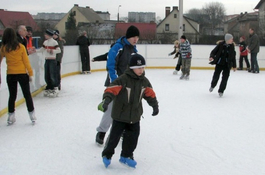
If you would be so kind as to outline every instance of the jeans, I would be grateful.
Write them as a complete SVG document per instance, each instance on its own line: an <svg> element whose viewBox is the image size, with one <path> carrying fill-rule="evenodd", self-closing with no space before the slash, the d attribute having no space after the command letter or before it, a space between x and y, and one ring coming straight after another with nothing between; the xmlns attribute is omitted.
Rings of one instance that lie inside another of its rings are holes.
<svg viewBox="0 0 265 175"><path fill-rule="evenodd" d="M251 70L255 72L258 72L259 74L259 67L257 59L257 53L251 53Z"/></svg>
<svg viewBox="0 0 265 175"><path fill-rule="evenodd" d="M46 85L47 83L46 89L50 89L53 90L55 86L56 88L57 86L57 76L56 72L57 68L57 61L52 59L47 59L45 62L45 79Z"/></svg>
<svg viewBox="0 0 265 175"><path fill-rule="evenodd" d="M28 74L8 74L7 77L7 83L9 91L8 111L8 112L12 114L15 110L15 103L17 96L17 84L19 83L20 86L24 97L26 102L27 109L30 113L31 112L35 109L34 108L33 102L30 90L29 79L29 78Z"/></svg>

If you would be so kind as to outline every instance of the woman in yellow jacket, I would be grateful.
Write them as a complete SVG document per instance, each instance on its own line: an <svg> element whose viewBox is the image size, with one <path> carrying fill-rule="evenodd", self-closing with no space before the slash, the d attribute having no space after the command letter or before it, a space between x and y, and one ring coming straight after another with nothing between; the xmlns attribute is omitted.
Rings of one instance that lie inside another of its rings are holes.
<svg viewBox="0 0 265 175"><path fill-rule="evenodd" d="M8 118L7 122L9 125L12 124L16 121L15 114L15 103L17 95L17 84L19 83L23 93L26 103L30 118L33 124L35 123L36 119L34 109L33 101L31 95L29 82L32 81L33 72L30 63L27 53L26 48L21 44L17 41L17 37L14 29L10 28L5 28L2 39L2 45L0 50L1 52L1 56L0 63L3 57L6 57L7 71L7 75L6 79L8 87L9 92L8 111Z"/></svg>

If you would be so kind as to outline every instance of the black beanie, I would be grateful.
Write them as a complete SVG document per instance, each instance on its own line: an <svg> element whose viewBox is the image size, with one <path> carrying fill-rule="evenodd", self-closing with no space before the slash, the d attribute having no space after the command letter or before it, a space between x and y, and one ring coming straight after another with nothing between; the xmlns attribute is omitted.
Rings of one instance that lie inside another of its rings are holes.
<svg viewBox="0 0 265 175"><path fill-rule="evenodd" d="M182 39L186 40L186 36L184 35L182 35L181 38Z"/></svg>
<svg viewBox="0 0 265 175"><path fill-rule="evenodd" d="M142 55L135 53L134 52L131 56L129 64L129 68L132 69L145 67L146 65L145 59L144 59Z"/></svg>
<svg viewBox="0 0 265 175"><path fill-rule="evenodd" d="M53 31L52 31L48 29L46 29L45 33L50 36L53 36Z"/></svg>
<svg viewBox="0 0 265 175"><path fill-rule="evenodd" d="M55 30L53 33L58 36L60 35L58 34L60 34L58 30Z"/></svg>
<svg viewBox="0 0 265 175"><path fill-rule="evenodd" d="M137 27L136 27L132 25L127 29L126 34L126 38L129 38L137 36L139 37L140 33Z"/></svg>

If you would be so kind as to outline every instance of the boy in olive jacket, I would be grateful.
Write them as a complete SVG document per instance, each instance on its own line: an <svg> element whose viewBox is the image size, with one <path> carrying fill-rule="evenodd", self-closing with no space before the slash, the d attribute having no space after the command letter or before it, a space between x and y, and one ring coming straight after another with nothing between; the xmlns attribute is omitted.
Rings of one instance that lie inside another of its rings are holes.
<svg viewBox="0 0 265 175"><path fill-rule="evenodd" d="M112 155L114 154L114 150L119 143L120 137L123 132L123 138L122 149L119 161L127 166L135 168L136 164L137 164L133 157L133 153L136 148L140 131L140 119L142 115L143 111L142 102L142 97L147 101L149 105L153 107L153 116L157 115L159 111L158 106L158 102L155 94L149 81L145 76L144 71L145 63L145 59L141 55L137 54L133 54L130 59L129 67L124 74L120 76L110 84L110 86L106 88L103 97L103 102L99 104L98 109L104 112L106 111L109 103L113 100L112 116L113 120L111 131L102 154L104 164L106 168L110 165Z"/></svg>

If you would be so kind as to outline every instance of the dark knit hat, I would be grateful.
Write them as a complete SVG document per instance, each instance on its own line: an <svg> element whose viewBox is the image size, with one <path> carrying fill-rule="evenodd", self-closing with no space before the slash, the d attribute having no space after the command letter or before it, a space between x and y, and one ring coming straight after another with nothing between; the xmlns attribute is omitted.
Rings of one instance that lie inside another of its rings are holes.
<svg viewBox="0 0 265 175"><path fill-rule="evenodd" d="M186 36L184 35L182 35L180 39L182 39L186 40Z"/></svg>
<svg viewBox="0 0 265 175"><path fill-rule="evenodd" d="M33 32L33 31L32 27L28 26L26 26L27 31L29 32L29 31Z"/></svg>
<svg viewBox="0 0 265 175"><path fill-rule="evenodd" d="M50 36L53 36L53 31L52 31L48 29L46 29L45 33Z"/></svg>
<svg viewBox="0 0 265 175"><path fill-rule="evenodd" d="M140 32L139 32L138 28L132 25L127 29L126 34L126 38L129 38L137 36L139 37L140 36Z"/></svg>
<svg viewBox="0 0 265 175"><path fill-rule="evenodd" d="M59 34L60 34L58 30L56 30L52 32L54 33L52 34L59 36Z"/></svg>
<svg viewBox="0 0 265 175"><path fill-rule="evenodd" d="M142 68L146 66L146 64L145 60L142 55L135 53L134 52L131 56L129 64L129 68L131 69Z"/></svg>

